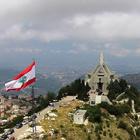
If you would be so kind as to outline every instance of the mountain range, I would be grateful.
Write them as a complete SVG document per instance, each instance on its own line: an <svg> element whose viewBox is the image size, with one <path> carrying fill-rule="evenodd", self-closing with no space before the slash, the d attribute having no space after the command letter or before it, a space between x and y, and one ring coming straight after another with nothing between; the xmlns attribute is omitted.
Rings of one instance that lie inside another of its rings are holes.
<svg viewBox="0 0 140 140"><path fill-rule="evenodd" d="M61 71L60 73L58 72L53 72L49 74L45 74L39 73L36 74L37 80L36 84L35 85L35 91L36 95L43 95L50 91L50 92L54 92L57 93L59 89L63 86L68 84L73 81L79 77L82 77L82 80L84 76L81 76L82 74L78 72L75 71L69 72L68 71L64 72ZM3 90L4 86L4 82L5 83L9 81L12 80L12 79L15 75L19 73L19 71L18 70L10 69L0 69L0 83L1 93L6 93ZM128 74L121 77L124 79L130 84L134 86L139 89L140 89L140 73L136 74ZM18 93L30 93L30 92L29 88ZM18 94L17 92L13 92L11 93Z"/></svg>
<svg viewBox="0 0 140 140"><path fill-rule="evenodd" d="M138 74L128 74L121 77L124 79L130 84L136 87L136 88L140 90L140 73L136 73Z"/></svg>

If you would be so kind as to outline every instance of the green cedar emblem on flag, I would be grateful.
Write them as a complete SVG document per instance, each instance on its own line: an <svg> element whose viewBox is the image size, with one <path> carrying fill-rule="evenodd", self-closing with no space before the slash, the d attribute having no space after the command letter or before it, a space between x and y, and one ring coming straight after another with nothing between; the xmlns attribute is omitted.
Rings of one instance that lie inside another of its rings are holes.
<svg viewBox="0 0 140 140"><path fill-rule="evenodd" d="M26 82L27 78L28 77L24 76L19 79L19 83L25 84L24 83Z"/></svg>

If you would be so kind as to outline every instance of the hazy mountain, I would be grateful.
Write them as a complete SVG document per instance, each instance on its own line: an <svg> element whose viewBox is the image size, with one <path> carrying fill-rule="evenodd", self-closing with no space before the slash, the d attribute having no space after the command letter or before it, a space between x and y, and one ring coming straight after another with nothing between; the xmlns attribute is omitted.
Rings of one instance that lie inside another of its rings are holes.
<svg viewBox="0 0 140 140"><path fill-rule="evenodd" d="M122 77L124 79L130 84L134 86L139 89L140 89L140 73L136 74L128 74Z"/></svg>

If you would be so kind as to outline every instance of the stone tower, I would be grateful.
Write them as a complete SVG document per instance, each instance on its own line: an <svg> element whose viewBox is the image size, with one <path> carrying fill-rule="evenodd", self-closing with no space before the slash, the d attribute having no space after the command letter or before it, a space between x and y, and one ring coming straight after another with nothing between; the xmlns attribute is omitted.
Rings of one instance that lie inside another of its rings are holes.
<svg viewBox="0 0 140 140"><path fill-rule="evenodd" d="M108 93L108 92L107 88L111 80L113 80L113 81L117 79L118 79L117 75L116 75L112 72L111 71L107 65L105 64L103 52L100 53L99 62L95 69L86 75L85 80L85 84L88 84L90 86L91 90L95 90L96 91L100 94L102 94L107 95Z"/></svg>

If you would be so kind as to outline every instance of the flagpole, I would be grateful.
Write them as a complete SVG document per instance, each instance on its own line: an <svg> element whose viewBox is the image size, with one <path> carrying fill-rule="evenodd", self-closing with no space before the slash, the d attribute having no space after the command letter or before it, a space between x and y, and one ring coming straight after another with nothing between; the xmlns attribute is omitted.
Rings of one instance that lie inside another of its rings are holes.
<svg viewBox="0 0 140 140"><path fill-rule="evenodd" d="M32 101L32 108L34 108L34 86L33 84L31 89Z"/></svg>
<svg viewBox="0 0 140 140"><path fill-rule="evenodd" d="M34 111L35 107L35 97L34 90L34 86L33 84L31 89L32 99L32 105L33 115L31 116L35 116L35 109ZM32 128L33 132L32 130L33 134L33 140L37 139L36 138L35 136L36 132L36 120L35 119L37 118L33 117L32 120Z"/></svg>
<svg viewBox="0 0 140 140"><path fill-rule="evenodd" d="M33 115L34 117L35 113L35 109L34 111L35 107L35 93L34 88L35 84L34 83L31 87L32 103ZM33 118L32 120L32 124L33 136L33 140L37 139L35 138L36 130L36 123L35 119L37 118ZM34 63L35 60L36 59L32 59Z"/></svg>

